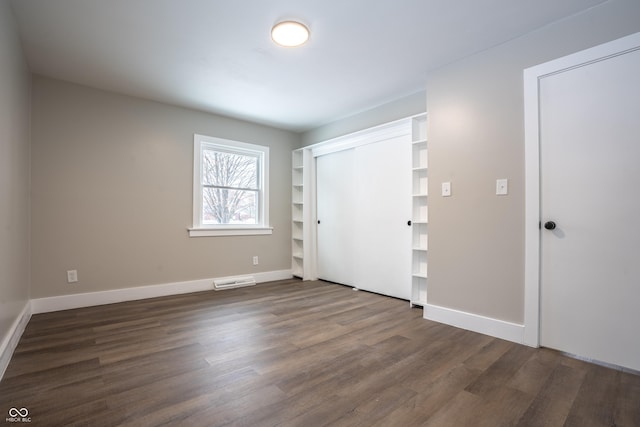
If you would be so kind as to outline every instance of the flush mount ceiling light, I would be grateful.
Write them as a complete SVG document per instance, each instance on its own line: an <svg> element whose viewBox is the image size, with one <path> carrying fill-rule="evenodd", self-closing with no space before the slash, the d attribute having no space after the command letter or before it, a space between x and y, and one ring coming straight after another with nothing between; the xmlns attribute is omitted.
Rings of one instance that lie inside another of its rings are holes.
<svg viewBox="0 0 640 427"><path fill-rule="evenodd" d="M271 35L274 42L285 47L296 47L305 43L309 37L309 31L306 26L298 22L292 21L284 21L277 24L272 28Z"/></svg>

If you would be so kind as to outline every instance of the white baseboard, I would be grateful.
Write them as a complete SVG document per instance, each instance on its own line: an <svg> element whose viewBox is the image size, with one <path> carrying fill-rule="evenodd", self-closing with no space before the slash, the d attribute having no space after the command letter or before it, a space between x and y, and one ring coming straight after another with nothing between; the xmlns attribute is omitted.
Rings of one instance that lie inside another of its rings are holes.
<svg viewBox="0 0 640 427"><path fill-rule="evenodd" d="M524 325L516 324L492 318L482 316L435 305L428 304L424 306L424 318L430 320L495 337L517 343L524 344Z"/></svg>
<svg viewBox="0 0 640 427"><path fill-rule="evenodd" d="M14 351L31 317L32 312L31 309L31 305L29 301L27 301L24 307L19 315L12 324L7 334L2 341L0 345L0 379L1 381L12 357Z"/></svg>
<svg viewBox="0 0 640 427"><path fill-rule="evenodd" d="M31 299L31 310L35 314L100 305L158 297L204 291L213 290L213 281L221 278L204 279L137 287L104 291ZM292 278L292 270L275 271L255 273L250 273L255 279L257 283L261 283Z"/></svg>

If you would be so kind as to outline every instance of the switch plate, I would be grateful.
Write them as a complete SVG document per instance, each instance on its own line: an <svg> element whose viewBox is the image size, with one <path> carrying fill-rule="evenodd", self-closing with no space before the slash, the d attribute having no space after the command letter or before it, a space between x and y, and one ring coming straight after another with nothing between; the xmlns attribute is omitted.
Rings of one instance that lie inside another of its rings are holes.
<svg viewBox="0 0 640 427"><path fill-rule="evenodd" d="M259 264L259 260L258 256L253 256L253 265L257 265Z"/></svg>
<svg viewBox="0 0 640 427"><path fill-rule="evenodd" d="M442 195L443 197L447 197L451 196L452 192L451 191L451 182L443 182L442 185Z"/></svg>
<svg viewBox="0 0 640 427"><path fill-rule="evenodd" d="M507 195L508 193L508 179L497 179L496 182L496 195Z"/></svg>
<svg viewBox="0 0 640 427"><path fill-rule="evenodd" d="M68 283L73 283L78 282L78 277L77 270L68 270L67 273L67 279Z"/></svg>

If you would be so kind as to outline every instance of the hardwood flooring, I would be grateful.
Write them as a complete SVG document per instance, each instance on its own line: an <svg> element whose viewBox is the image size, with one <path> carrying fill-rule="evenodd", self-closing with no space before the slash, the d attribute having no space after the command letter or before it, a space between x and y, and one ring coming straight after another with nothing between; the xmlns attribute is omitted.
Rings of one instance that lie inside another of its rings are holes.
<svg viewBox="0 0 640 427"><path fill-rule="evenodd" d="M530 348L422 319L422 309L410 309L407 302L326 283L291 280L232 290L205 292L36 315L29 322L0 386L0 410L6 415L11 407L28 409L32 425L146 426L167 425L212 426L486 426L640 426L640 377L568 358L552 350Z"/></svg>

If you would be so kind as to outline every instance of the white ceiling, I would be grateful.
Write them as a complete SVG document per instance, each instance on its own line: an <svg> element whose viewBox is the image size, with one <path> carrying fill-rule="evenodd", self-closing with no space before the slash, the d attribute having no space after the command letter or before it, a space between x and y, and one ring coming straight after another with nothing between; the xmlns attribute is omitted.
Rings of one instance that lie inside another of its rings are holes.
<svg viewBox="0 0 640 427"><path fill-rule="evenodd" d="M544 25L604 2L599 0L43 0L12 0L28 63L34 73L99 88L240 118L295 131L303 131L425 89L427 71L529 32ZM278 47L270 40L270 28L278 21L292 18L304 22L312 31L310 42L296 49Z"/></svg>

